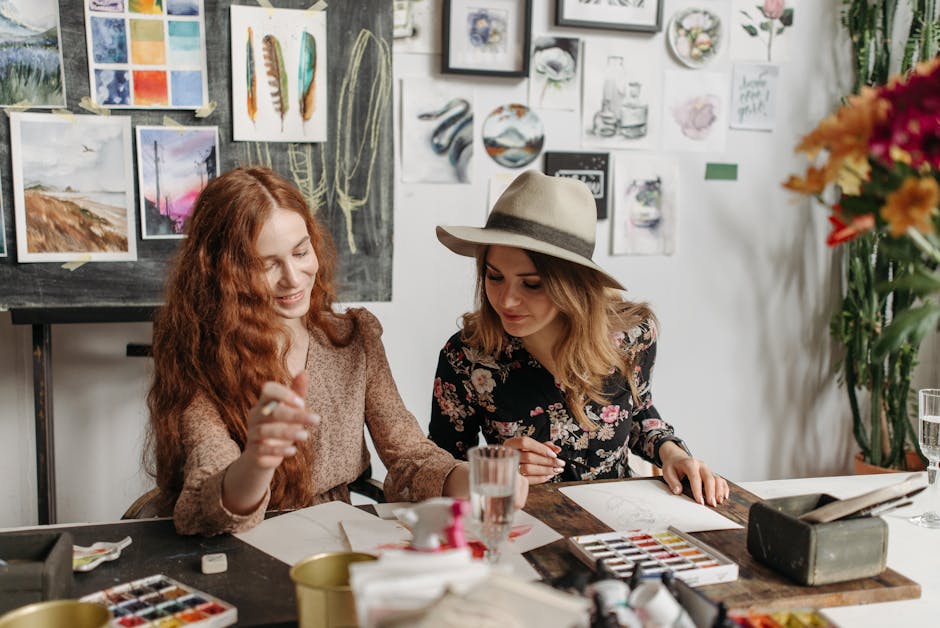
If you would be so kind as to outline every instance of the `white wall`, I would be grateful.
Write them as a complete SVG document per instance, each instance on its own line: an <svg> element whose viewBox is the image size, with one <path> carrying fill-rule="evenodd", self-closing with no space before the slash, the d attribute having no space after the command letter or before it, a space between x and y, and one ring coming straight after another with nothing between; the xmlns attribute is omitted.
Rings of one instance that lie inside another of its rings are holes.
<svg viewBox="0 0 940 628"><path fill-rule="evenodd" d="M678 251L673 257L608 257L610 221L599 223L596 260L624 282L634 299L650 301L662 323L654 390L658 408L700 456L728 478L743 481L847 472L853 446L844 394L835 381L836 366L827 329L838 280L825 242L825 213L781 189L780 181L803 166L791 151L799 135L809 130L849 88L844 41L838 37L838 2L801 1L790 37L790 60L782 67L776 130L771 133L730 131L727 149L721 154L678 154L681 176ZM89 521L115 519L148 484L138 469L150 362L123 356L127 342L149 342L150 325L56 325L53 335L54 400L60 521ZM424 425L429 412L431 386L438 350L472 302L473 262L449 253L433 236L436 223L481 225L485 219L488 177L502 169L487 157L477 136L473 185L396 185L393 301L368 305L385 325L385 343L403 397ZM0 315L0 527L36 522L34 442L29 328L12 326L8 313ZM506 79L456 79L475 85L477 129L491 108L510 101L526 102L526 82ZM548 150L580 149L576 114L545 112ZM554 2L534 0L533 32L606 39L631 36L612 31L552 28ZM438 75L439 58L397 53L394 66L397 77ZM705 162L738 163L740 176L736 182L704 182ZM667 56L661 33L653 37ZM666 16L676 3L666 0Z"/></svg>

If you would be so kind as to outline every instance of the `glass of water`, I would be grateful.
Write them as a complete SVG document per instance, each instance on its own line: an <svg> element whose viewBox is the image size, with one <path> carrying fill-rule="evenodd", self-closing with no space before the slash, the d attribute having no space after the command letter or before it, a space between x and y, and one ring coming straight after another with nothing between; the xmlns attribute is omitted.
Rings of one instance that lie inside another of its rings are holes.
<svg viewBox="0 0 940 628"><path fill-rule="evenodd" d="M470 493L473 517L477 535L486 548L484 559L493 564L498 561L501 543L507 542L512 525L515 509L514 505L519 456L518 450L496 445L474 447L468 451L470 467Z"/></svg>
<svg viewBox="0 0 940 628"><path fill-rule="evenodd" d="M923 527L940 529L940 483L937 475L940 458L940 389L921 389L918 394L919 443L924 454L928 459L928 478L929 484L922 502L925 509L921 514L911 517L910 521Z"/></svg>

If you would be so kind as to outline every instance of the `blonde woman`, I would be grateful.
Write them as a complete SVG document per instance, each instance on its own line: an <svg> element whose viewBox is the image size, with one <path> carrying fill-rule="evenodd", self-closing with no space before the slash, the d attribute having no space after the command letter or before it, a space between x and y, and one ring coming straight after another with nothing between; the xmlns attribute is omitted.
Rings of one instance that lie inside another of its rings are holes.
<svg viewBox="0 0 940 628"><path fill-rule="evenodd" d="M595 200L586 186L573 179L546 176L534 170L522 173L499 198L484 227L437 227L437 238L453 252L477 259L477 310L464 315L462 329L449 339L441 351L434 386L429 438L460 459L482 434L489 443L500 443L520 450L520 472L532 483L629 477L628 450L662 469L664 479L672 491L680 494L682 478L688 478L694 499L713 506L723 502L730 492L726 481L695 457L653 406L650 381L656 353L656 320L648 306L624 300L622 285L592 261L596 228Z"/></svg>

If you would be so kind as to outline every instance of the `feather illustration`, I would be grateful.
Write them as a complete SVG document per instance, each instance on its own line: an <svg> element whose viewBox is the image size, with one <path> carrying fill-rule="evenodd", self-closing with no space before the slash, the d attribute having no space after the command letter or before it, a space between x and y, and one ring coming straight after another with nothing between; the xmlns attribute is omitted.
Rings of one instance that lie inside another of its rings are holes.
<svg viewBox="0 0 940 628"><path fill-rule="evenodd" d="M299 108L303 121L308 121L313 115L315 108L315 84L317 68L316 41L310 33L304 31L301 36L301 43L298 74Z"/></svg>
<svg viewBox="0 0 940 628"><path fill-rule="evenodd" d="M247 33L246 56L247 101L247 107L248 115L253 122L255 122L257 113L257 90L253 43L253 29L248 26Z"/></svg>
<svg viewBox="0 0 940 628"><path fill-rule="evenodd" d="M287 79L281 45L278 39L272 35L265 35L262 41L265 66L272 100L275 111L281 116L281 130L284 131L284 120L289 109Z"/></svg>

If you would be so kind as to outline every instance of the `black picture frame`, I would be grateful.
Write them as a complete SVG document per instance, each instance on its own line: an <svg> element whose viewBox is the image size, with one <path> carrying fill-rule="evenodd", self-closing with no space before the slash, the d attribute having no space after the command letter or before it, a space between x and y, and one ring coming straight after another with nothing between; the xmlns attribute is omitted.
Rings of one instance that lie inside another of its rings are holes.
<svg viewBox="0 0 940 628"><path fill-rule="evenodd" d="M556 0L556 6L555 25L560 26L566 26L610 30L618 30L651 33L662 31L663 13L665 0L645 0L656 4L654 11L655 15L653 19L641 22L613 21L609 15L600 16L595 20L586 18L583 13L590 10L601 11L606 7L593 8L584 6L580 7L580 11L575 12L576 5L581 4L576 0Z"/></svg>
<svg viewBox="0 0 940 628"><path fill-rule="evenodd" d="M532 0L444 0L442 22L442 73L470 75L512 77L527 77L529 72L531 33ZM501 9L511 8L515 11L505 22L508 45L512 49L502 56L506 57L501 64L495 55L492 63L480 63L468 58L469 47L460 48L471 39L485 36ZM463 23L463 17L470 21L472 17L467 12L474 9L479 14L491 8L495 13L480 16L480 20L487 20L478 31L468 32L466 38L458 37L456 32L452 32L456 25Z"/></svg>
<svg viewBox="0 0 940 628"><path fill-rule="evenodd" d="M610 186L610 154L605 152L558 152L548 151L544 153L543 172L548 175L573 178L581 181L587 185L595 198L598 220L606 219L608 215L608 202Z"/></svg>

